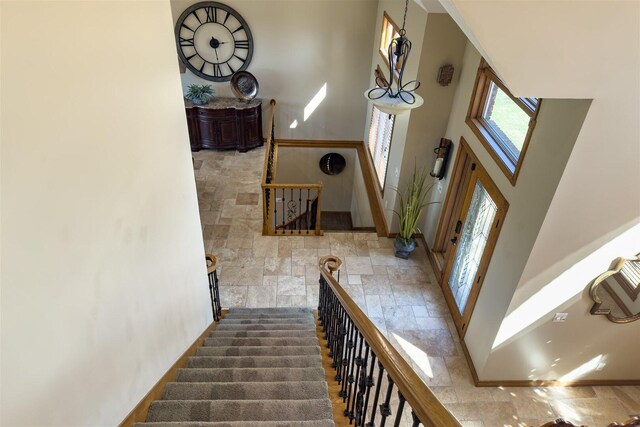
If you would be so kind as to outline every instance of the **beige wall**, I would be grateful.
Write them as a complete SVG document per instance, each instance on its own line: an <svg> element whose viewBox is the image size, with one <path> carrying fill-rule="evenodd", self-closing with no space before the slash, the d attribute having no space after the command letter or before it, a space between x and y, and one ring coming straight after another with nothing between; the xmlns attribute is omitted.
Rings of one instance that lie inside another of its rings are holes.
<svg viewBox="0 0 640 427"><path fill-rule="evenodd" d="M399 189L405 189L416 167L431 171L436 156L433 151L439 144L440 138L444 137L451 109L461 73L463 57L467 40L464 34L447 14L428 13L422 46L418 74L421 85L417 92L425 101L423 105L411 113L403 155ZM419 225L422 233L430 237L436 228L426 219L434 212L440 212L441 202L429 206L425 211L423 221ZM438 69L444 64L452 64L455 70L453 80L449 86L441 86L437 81ZM431 197L437 201L438 179L428 178L434 185ZM393 230L397 227L398 217L394 216Z"/></svg>
<svg viewBox="0 0 640 427"><path fill-rule="evenodd" d="M473 37L516 94L522 96L593 98L593 102L536 238L520 277L504 289L505 298L483 302L492 305L494 310L515 315L497 323L494 317L490 323L482 325L484 342L479 340L471 345L484 378L505 377L525 380L535 368L540 378L557 378L602 354L608 360L603 371L589 371L578 379L639 379L640 375L636 361L640 343L637 338L640 324L621 326L588 314L590 303L585 292L586 285L608 266L614 256L637 254L640 237L640 200L633 184L640 181L640 130L638 123L640 108L640 5L636 2L516 2L486 1L481 3L456 0L445 5L469 36ZM567 323L553 324L549 321L555 312L569 312ZM488 335L498 336L500 345L492 352L494 338ZM526 322L514 322L515 317L526 318ZM551 366L558 357L562 363Z"/></svg>
<svg viewBox="0 0 640 427"><path fill-rule="evenodd" d="M269 112L267 101L272 98L277 100L277 113L276 134L277 138L362 140L366 104L362 95L367 86L371 61L370 51L377 1L363 0L235 0L225 3L237 10L246 20L252 32L255 44L254 56L247 70L255 75L260 85L259 97L264 99L264 112ZM206 81L188 71L182 75L183 88L191 83L212 84L218 96L232 96L228 82L220 83ZM303 109L326 82L327 87L325 99L307 121L303 120ZM173 15L175 21L185 8L199 0L171 0ZM290 129L290 125L295 119L299 123L296 129Z"/></svg>
<svg viewBox="0 0 640 427"><path fill-rule="evenodd" d="M276 178L277 183L315 184L320 182L324 184L321 202L321 211L347 212L351 210L356 156L355 149L309 148L287 147L278 147L278 160ZM319 169L319 160L326 154L332 152L337 153L345 157L346 163L344 171L337 175L326 175Z"/></svg>
<svg viewBox="0 0 640 427"><path fill-rule="evenodd" d="M392 189L398 187L401 172L404 149L410 120L413 114L420 109L411 112L407 112L396 116L394 126L383 195L383 202L387 224L391 226L392 231L397 231L397 226L393 227L394 216L393 211L396 203L397 193ZM404 72L403 81L408 82L417 78L422 50L423 37L427 20L427 12L419 5L411 1L408 8L406 27L407 36L412 43L412 50ZM388 67L379 53L383 15L385 11L398 26L402 26L402 20L404 12L404 2L388 0L380 0L374 22L376 23L372 47L370 40L368 45L371 53L372 62L369 72L369 87L375 87L374 71L379 66L388 78ZM372 109L373 104L368 100L366 124L363 139L368 140Z"/></svg>
<svg viewBox="0 0 640 427"><path fill-rule="evenodd" d="M362 173L362 166L360 162L360 157L356 155L354 164L355 166L353 182L353 191L351 209L352 223L355 228L368 228L375 227L375 225L371 211L371 207Z"/></svg>
<svg viewBox="0 0 640 427"><path fill-rule="evenodd" d="M195 187L172 31L169 1L140 2L2 1L1 6L1 201L1 264L2 298L1 425L38 425L89 426L118 424L211 321L211 316Z"/></svg>
<svg viewBox="0 0 640 427"><path fill-rule="evenodd" d="M465 139L507 200L510 206L486 275L480 295L467 331L465 340L481 379L495 379L486 377L483 371L488 354L480 351L493 343L497 330L513 294L514 286L519 279L547 210L554 192L591 102L583 100L563 100L545 99L542 104L536 126L516 186L512 186L488 152L473 133L465 121L478 66L482 57L469 41L466 48L462 66L462 73L449 120L446 136L454 142L455 149L450 165L454 164L461 136ZM428 230L436 230L439 217L429 216ZM449 166L446 180L442 181L444 187L448 185L453 168ZM443 201L446 191L434 193L437 200Z"/></svg>

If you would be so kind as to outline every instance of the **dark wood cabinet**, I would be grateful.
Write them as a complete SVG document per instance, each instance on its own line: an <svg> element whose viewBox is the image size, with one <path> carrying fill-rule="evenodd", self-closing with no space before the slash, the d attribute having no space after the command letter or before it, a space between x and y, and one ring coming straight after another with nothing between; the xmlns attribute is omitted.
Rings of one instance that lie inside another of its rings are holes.
<svg viewBox="0 0 640 427"><path fill-rule="evenodd" d="M198 151L203 148L214 149L236 149L241 152L245 152L252 148L263 145L261 101L256 99L248 103L233 98L218 98L203 106L197 106L187 102L186 110L190 141L192 151Z"/></svg>

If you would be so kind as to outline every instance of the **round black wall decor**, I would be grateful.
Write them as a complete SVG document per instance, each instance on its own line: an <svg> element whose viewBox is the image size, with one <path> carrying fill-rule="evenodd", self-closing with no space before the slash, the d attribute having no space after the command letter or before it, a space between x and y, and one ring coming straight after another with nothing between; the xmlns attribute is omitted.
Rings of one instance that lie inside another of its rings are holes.
<svg viewBox="0 0 640 427"><path fill-rule="evenodd" d="M344 170L346 165L346 161L344 157L337 153L329 153L320 158L319 166L323 173L330 175L336 175L340 173Z"/></svg>

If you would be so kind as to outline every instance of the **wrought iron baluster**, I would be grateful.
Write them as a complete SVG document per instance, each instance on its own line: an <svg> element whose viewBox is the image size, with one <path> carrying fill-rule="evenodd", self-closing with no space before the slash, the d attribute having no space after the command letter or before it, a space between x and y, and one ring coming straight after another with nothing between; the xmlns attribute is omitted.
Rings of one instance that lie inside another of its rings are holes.
<svg viewBox="0 0 640 427"><path fill-rule="evenodd" d="M335 318L335 338L332 344L333 360L332 365L336 372L336 380L340 385L342 378L341 374L342 368L342 352L344 339L346 332L346 320L344 311L336 299L337 308Z"/></svg>
<svg viewBox="0 0 640 427"><path fill-rule="evenodd" d="M350 320L344 309L341 308L342 314L341 320L338 326L339 328L339 335L337 344L337 348L335 364L336 366L336 379L339 384L343 385L344 375L343 376L344 369L344 362L346 359L346 353L348 349L346 344L348 339L349 324ZM339 394L341 397L341 392Z"/></svg>
<svg viewBox="0 0 640 427"><path fill-rule="evenodd" d="M290 234L293 234L296 227L296 220L295 220L297 212L297 208L298 207L294 206L294 210L293 213L292 218L289 218L290 221L294 221L290 224ZM293 187L290 190L290 202L295 205L294 199Z"/></svg>
<svg viewBox="0 0 640 427"><path fill-rule="evenodd" d="M220 319L218 319L216 303L214 293L214 280L213 273L209 273L208 276L210 294L212 311L213 315L213 318L216 322Z"/></svg>
<svg viewBox="0 0 640 427"><path fill-rule="evenodd" d="M348 333L345 338L344 347L344 354L342 362L342 376L343 378L341 391L339 395L343 398L343 402L346 402L348 381L349 366L351 362L352 350L354 345L353 342L355 327L351 319L347 316L349 326L348 329Z"/></svg>
<svg viewBox="0 0 640 427"><path fill-rule="evenodd" d="M419 427L420 423L420 421L418 417L415 412L415 411L412 410L411 412L413 423L412 422L412 427Z"/></svg>
<svg viewBox="0 0 640 427"><path fill-rule="evenodd" d="M219 292L219 282L216 269L213 271L214 285L214 300L216 308L215 307L216 315L216 321L220 320L221 312L221 302Z"/></svg>
<svg viewBox="0 0 640 427"><path fill-rule="evenodd" d="M356 334L354 342L354 359L350 368L347 407L348 414L350 419L350 423L352 422L355 416L354 412L355 402L355 394L358 388L358 384L357 381L359 377L362 363L362 358L363 338L359 331L356 330ZM355 354L355 345L359 346L357 356Z"/></svg>
<svg viewBox="0 0 640 427"><path fill-rule="evenodd" d="M360 365L356 377L355 398L354 403L355 421L355 425L358 426L361 424L364 400L364 396L366 389L366 381L367 373L366 373L369 357L369 346L363 338L365 349L365 357L360 359Z"/></svg>
<svg viewBox="0 0 640 427"><path fill-rule="evenodd" d="M384 427L386 422L386 418L392 414L390 405L390 401L394 385L393 381L389 375L387 375L388 384L386 393L385 400L380 406L380 411L382 419L381 422L380 427Z"/></svg>
<svg viewBox="0 0 640 427"><path fill-rule="evenodd" d="M275 188L273 189L274 193L274 217L273 215L274 221L274 231L276 235L277 233L277 188Z"/></svg>
<svg viewBox="0 0 640 427"><path fill-rule="evenodd" d="M361 419L360 426L364 427L366 419L367 409L368 411L370 393L371 389L374 385L373 373L375 368L376 357L375 353L371 350L371 356L370 369L369 374L366 379L366 393L362 415ZM376 408L377 400L373 407Z"/></svg>
<svg viewBox="0 0 640 427"><path fill-rule="evenodd" d="M282 234L285 234L286 232L285 221L285 214L286 208L285 210L286 202L286 197L285 190L283 187L282 192Z"/></svg>
<svg viewBox="0 0 640 427"><path fill-rule="evenodd" d="M384 368L382 364L378 361L378 376L376 388L372 410L372 415L370 421L367 425L367 427L375 427L375 418L377 410L379 398L381 390L383 377L384 373Z"/></svg>
<svg viewBox="0 0 640 427"><path fill-rule="evenodd" d="M307 195L307 204L306 202L307 208L307 213L305 217L306 229L306 233L309 234L310 222L310 214L309 209L310 211L311 207L309 203L310 199L310 189L307 189L308 194Z"/></svg>
<svg viewBox="0 0 640 427"><path fill-rule="evenodd" d="M400 391L398 389L399 403L394 424L394 427L399 427L402 418L404 407L406 401L404 397Z"/></svg>
<svg viewBox="0 0 640 427"><path fill-rule="evenodd" d="M301 200L302 188L299 188L299 211L298 209L299 214L299 218L297 226L298 230L298 234L301 234L302 230L302 223L301 225L302 217L302 205Z"/></svg>

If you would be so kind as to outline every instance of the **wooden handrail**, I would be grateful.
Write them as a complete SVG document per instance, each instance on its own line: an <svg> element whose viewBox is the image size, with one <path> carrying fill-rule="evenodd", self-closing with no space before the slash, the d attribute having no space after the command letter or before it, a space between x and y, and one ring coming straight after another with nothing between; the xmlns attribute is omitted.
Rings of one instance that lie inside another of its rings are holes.
<svg viewBox="0 0 640 427"><path fill-rule="evenodd" d="M306 189L317 190L323 188L323 183L317 184L296 184L272 183L270 184L263 184L262 186L263 188L278 189L291 189L289 188L298 189Z"/></svg>
<svg viewBox="0 0 640 427"><path fill-rule="evenodd" d="M319 265L320 272L355 326L364 338L392 380L413 410L420 421L427 427L457 427L461 426L457 419L449 412L417 374L410 365L400 354L386 338L373 324L352 299L333 276L331 272L339 270L342 262L338 257L332 256L320 258Z"/></svg>
<svg viewBox="0 0 640 427"><path fill-rule="evenodd" d="M269 115L268 127L266 149L266 153L264 161L262 179L262 183L266 185L266 181L270 148L275 142L272 138L274 122L275 115L276 103L275 99L271 99L270 104L272 108Z"/></svg>
<svg viewBox="0 0 640 427"><path fill-rule="evenodd" d="M205 257L207 264L207 274L212 273L216 270L217 266L217 257L214 255L207 253L205 253ZM207 263L211 262L211 264Z"/></svg>

